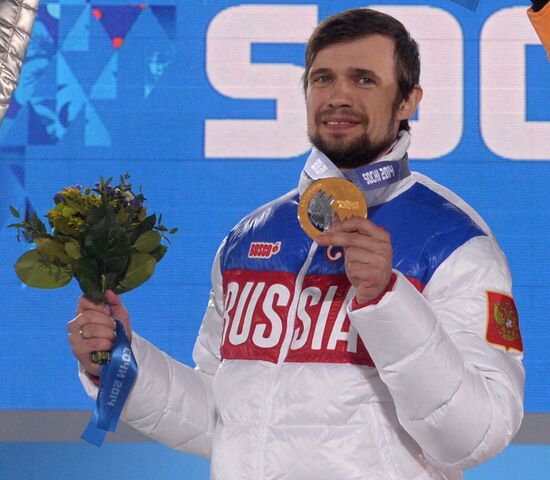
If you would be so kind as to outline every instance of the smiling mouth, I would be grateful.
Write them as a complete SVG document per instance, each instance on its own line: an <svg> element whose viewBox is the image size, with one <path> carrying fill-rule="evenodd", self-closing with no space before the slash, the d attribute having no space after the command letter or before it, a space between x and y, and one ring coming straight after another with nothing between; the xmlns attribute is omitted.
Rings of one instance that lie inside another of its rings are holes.
<svg viewBox="0 0 550 480"><path fill-rule="evenodd" d="M359 125L360 122L352 120L326 120L321 122L323 126L329 130L335 131L339 131L351 129Z"/></svg>

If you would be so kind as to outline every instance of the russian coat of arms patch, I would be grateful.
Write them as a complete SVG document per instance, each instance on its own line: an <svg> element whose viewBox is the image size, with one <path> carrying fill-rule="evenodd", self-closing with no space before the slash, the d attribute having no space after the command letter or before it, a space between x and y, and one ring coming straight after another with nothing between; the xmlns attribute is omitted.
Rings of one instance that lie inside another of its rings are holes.
<svg viewBox="0 0 550 480"><path fill-rule="evenodd" d="M489 343L503 347L507 350L512 349L523 353L523 347L519 324L519 319L514 300L511 296L502 293L487 291L488 311L486 338Z"/></svg>

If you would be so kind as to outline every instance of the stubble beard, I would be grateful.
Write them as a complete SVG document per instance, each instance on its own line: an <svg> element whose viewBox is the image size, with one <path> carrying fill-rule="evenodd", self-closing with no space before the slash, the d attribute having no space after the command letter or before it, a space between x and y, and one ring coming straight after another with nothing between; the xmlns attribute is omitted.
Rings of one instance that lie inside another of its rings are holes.
<svg viewBox="0 0 550 480"><path fill-rule="evenodd" d="M311 144L324 153L338 168L351 169L370 164L377 159L384 153L389 150L396 138L395 134L391 132L391 127L395 121L395 109L388 124L388 132L386 136L380 140L376 141L372 141L366 131L361 134L358 138L347 142L344 134L336 134L332 139L328 141L320 134L318 129L314 132L308 131L308 136ZM317 125L322 124L322 115L315 120Z"/></svg>
<svg viewBox="0 0 550 480"><path fill-rule="evenodd" d="M377 142L372 142L367 133L363 133L360 137L347 143L344 139L328 142L317 132L308 134L311 143L322 152L339 168L351 169L372 163L375 160L391 147L395 140L395 136L389 135Z"/></svg>

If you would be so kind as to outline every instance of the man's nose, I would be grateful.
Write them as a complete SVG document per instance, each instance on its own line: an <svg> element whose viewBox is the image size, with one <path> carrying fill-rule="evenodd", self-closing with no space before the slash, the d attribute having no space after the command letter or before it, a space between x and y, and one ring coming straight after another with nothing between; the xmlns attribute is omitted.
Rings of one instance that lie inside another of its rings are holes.
<svg viewBox="0 0 550 480"><path fill-rule="evenodd" d="M337 81L333 83L328 100L328 104L330 108L353 107L353 98L350 86L348 82L342 81Z"/></svg>

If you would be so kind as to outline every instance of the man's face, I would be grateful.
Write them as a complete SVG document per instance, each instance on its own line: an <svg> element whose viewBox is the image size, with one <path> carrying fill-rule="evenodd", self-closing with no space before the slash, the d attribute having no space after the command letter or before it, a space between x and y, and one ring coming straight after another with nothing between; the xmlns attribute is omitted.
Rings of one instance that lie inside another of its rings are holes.
<svg viewBox="0 0 550 480"><path fill-rule="evenodd" d="M324 153L340 168L352 168L372 162L387 150L393 143L399 130L400 117L396 103L398 91L394 60L394 40L380 35L373 35L353 41L331 45L319 51L312 64L308 77L308 85L306 98L308 127L308 134L312 143Z"/></svg>

